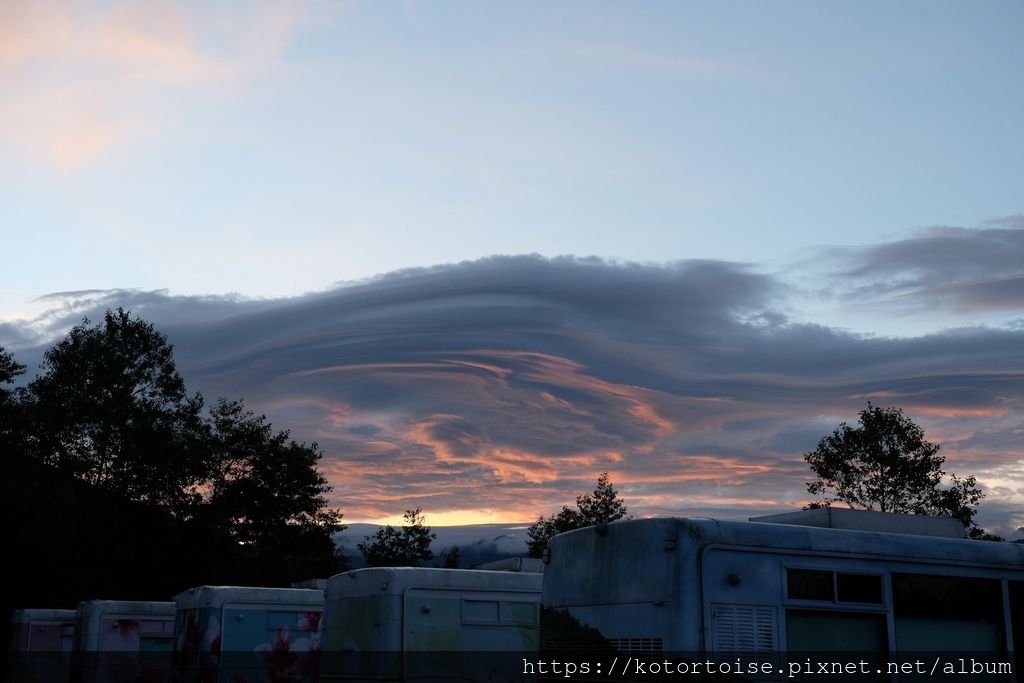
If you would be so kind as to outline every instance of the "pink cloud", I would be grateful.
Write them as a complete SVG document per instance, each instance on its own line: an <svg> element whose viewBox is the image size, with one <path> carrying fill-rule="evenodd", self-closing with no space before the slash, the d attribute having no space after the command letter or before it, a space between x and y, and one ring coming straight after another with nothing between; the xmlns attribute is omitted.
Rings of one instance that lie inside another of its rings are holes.
<svg viewBox="0 0 1024 683"><path fill-rule="evenodd" d="M165 2L121 2L108 7L46 2L16 3L6 8L0 27L0 81L9 102L0 108L0 130L18 130L18 136L6 136L11 152L66 172L76 172L111 156L114 151L148 140L176 125L167 115L169 99L186 97L212 85L237 87L283 52L298 29L306 10L303 3L265 2L248 7L245 13L233 13L230 24L213 9L202 5L186 7Z"/></svg>

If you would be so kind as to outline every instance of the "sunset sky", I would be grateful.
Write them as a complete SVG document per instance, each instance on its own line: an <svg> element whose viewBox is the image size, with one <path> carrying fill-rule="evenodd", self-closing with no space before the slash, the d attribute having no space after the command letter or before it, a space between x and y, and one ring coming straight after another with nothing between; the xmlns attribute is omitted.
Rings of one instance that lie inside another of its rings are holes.
<svg viewBox="0 0 1024 683"><path fill-rule="evenodd" d="M433 524L528 521L559 509L607 470L635 514L741 517L806 504L804 451L868 403L899 406L942 446L948 472L976 475L986 492L980 524L1008 535L1024 524L1024 45L1024 5L1018 2L952 3L447 2L131 2L3 3L0 41L0 344L33 369L47 346L85 315L124 305L168 334L188 385L208 397L239 397L300 440L320 442L335 502L350 521L396 520L407 507L422 506Z"/></svg>

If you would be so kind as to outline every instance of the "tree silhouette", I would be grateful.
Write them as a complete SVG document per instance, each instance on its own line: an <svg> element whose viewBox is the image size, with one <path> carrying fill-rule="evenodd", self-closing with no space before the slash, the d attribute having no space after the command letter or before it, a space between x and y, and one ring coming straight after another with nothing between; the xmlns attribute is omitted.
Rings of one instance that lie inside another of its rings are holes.
<svg viewBox="0 0 1024 683"><path fill-rule="evenodd" d="M46 353L41 368L45 371L28 386L27 411L32 420L30 450L43 462L134 501L154 503L182 513L200 500L196 489L207 476L206 462L198 445L202 435L201 396L188 397L183 381L174 364L172 347L153 325L120 309L106 312L103 322L94 326L86 319Z"/></svg>
<svg viewBox="0 0 1024 683"><path fill-rule="evenodd" d="M598 524L611 522L627 517L628 510L623 501L618 498L618 494L609 478L609 474L605 472L598 477L596 487L592 493L584 493L577 496L575 510L564 506L558 513L547 518L541 516L528 530L528 553L530 557L540 558L550 538L559 533Z"/></svg>
<svg viewBox="0 0 1024 683"><path fill-rule="evenodd" d="M10 354L0 347L0 449L14 451L21 440L23 432L22 419L21 390L9 389L5 385L12 384L16 378L25 372L25 366L16 362Z"/></svg>
<svg viewBox="0 0 1024 683"><path fill-rule="evenodd" d="M322 456L319 446L296 443L287 430L275 432L264 416L247 411L242 401L221 400L210 411L209 428L205 451L214 465L203 517L229 533L236 542L251 549L253 555L264 559L275 558L279 564L294 565L304 551L310 566L302 575L313 577L336 573L343 568L344 559L334 551L332 534L345 529L340 511L328 508L326 496L332 489L316 467Z"/></svg>
<svg viewBox="0 0 1024 683"><path fill-rule="evenodd" d="M459 546L451 546L453 547L447 548L440 553L440 560L439 567L446 568L455 569L459 567L461 560Z"/></svg>
<svg viewBox="0 0 1024 683"><path fill-rule="evenodd" d="M173 347L151 324L120 309L106 312L103 322L94 326L86 319L44 355L43 373L18 395L20 415L25 416L23 455L128 501L156 506L180 521L217 531L248 559L243 578L268 585L330 575L344 568L344 560L336 550L331 534L342 529L341 513L326 506L330 488L316 467L323 454L318 446L294 442L287 431L275 431L265 417L246 410L243 402L221 400L204 416L201 395L189 396L173 360ZM0 352L0 387L21 368ZM7 402L7 392L0 394L0 402ZM0 438L6 429L0 422Z"/></svg>
<svg viewBox="0 0 1024 683"><path fill-rule="evenodd" d="M403 517L405 522L399 530L389 525L379 529L374 536L364 536L366 542L356 545L366 559L367 566L374 567L390 566L394 567L411 566L419 566L421 562L433 559L434 555L430 548L431 542L437 537L426 524L420 507L413 510L407 510Z"/></svg>
<svg viewBox="0 0 1024 683"><path fill-rule="evenodd" d="M843 423L830 435L821 439L816 449L803 456L818 479L807 483L807 491L821 499L812 505L817 507L843 503L853 509L877 510L887 512L938 515L954 517L963 523L972 538L992 538L974 524L978 504L984 494L977 486L975 477L958 478L954 473L947 488L941 487L945 472L942 468L945 458L939 454L940 446L926 440L922 429L895 407L881 408L870 403L859 415L859 426L855 428Z"/></svg>
<svg viewBox="0 0 1024 683"><path fill-rule="evenodd" d="M19 375L23 374L25 370L25 366L17 363L9 353L0 345L0 401L7 400L10 398L12 392L1 385L12 383Z"/></svg>

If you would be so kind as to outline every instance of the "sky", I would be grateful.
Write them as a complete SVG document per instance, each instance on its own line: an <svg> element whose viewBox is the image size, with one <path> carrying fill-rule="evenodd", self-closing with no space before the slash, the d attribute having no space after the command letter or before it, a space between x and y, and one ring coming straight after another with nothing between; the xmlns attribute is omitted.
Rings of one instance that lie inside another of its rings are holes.
<svg viewBox="0 0 1024 683"><path fill-rule="evenodd" d="M1016 2L803 3L563 2L448 2L132 2L4 3L0 37L0 344L34 369L44 349L83 317L125 305L168 335L188 385L209 397L240 397L299 439L321 443L335 502L351 521L393 520L417 504L433 523L526 522L571 502L607 470L636 515L691 514L737 517L798 507L807 501L805 451L868 403L899 406L942 446L948 472L976 475L988 494L978 519L1004 534L1024 525L1024 117L1024 6Z"/></svg>

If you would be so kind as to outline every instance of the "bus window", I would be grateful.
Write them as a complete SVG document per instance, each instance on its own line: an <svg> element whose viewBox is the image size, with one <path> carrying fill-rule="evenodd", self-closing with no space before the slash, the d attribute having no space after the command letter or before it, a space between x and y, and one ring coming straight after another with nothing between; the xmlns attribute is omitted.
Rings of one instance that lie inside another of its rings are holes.
<svg viewBox="0 0 1024 683"><path fill-rule="evenodd" d="M792 652L856 652L882 655L888 651L885 614L841 611L786 609L787 651Z"/></svg>
<svg viewBox="0 0 1024 683"><path fill-rule="evenodd" d="M833 572L829 571L798 569L789 568L787 572L787 591L789 599L827 601L832 602L834 598Z"/></svg>
<svg viewBox="0 0 1024 683"><path fill-rule="evenodd" d="M843 603L883 604L882 578L878 575L837 573L836 579L837 585L837 601Z"/></svg>
<svg viewBox="0 0 1024 683"><path fill-rule="evenodd" d="M787 568L787 595L790 600L805 600L844 603L882 605L883 601L882 578L879 574L848 573L818 570Z"/></svg>
<svg viewBox="0 0 1024 683"><path fill-rule="evenodd" d="M1002 595L1001 584L998 580L966 577L910 574L892 574L895 637L896 647L902 651L960 651L1005 652L1005 637L1003 629Z"/></svg>

